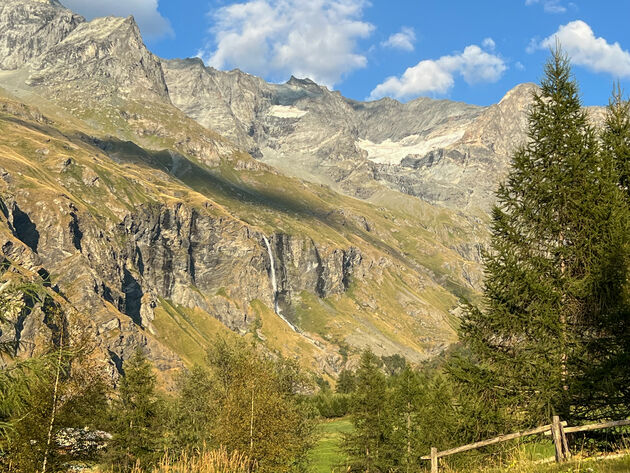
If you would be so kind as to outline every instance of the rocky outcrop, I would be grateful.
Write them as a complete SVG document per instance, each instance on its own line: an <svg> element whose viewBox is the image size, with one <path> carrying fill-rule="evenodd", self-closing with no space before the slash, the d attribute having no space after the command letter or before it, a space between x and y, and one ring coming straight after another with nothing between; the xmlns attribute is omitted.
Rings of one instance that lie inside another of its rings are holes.
<svg viewBox="0 0 630 473"><path fill-rule="evenodd" d="M271 246L278 278L279 306L285 311L291 309L292 297L305 290L313 293L322 299L337 294L341 294L347 290L356 268L362 263L362 255L360 250L354 247L343 249L332 247L319 246L311 239L306 240L283 234L276 234L271 237Z"/></svg>
<svg viewBox="0 0 630 473"><path fill-rule="evenodd" d="M246 332L256 316L249 304L257 300L273 308L275 298L270 279L270 263L261 233L234 219L214 216L211 211L182 204L144 204L126 215L119 224L104 228L103 223L62 196L50 201L35 203L22 192L15 196L8 194L1 199L5 224L12 234L1 247L5 257L36 270L41 269L53 275L58 287L78 310L91 314L91 328L103 349L117 366L139 346L146 349L161 369L169 369L179 365L177 357L158 342L152 323L155 309L163 299L177 306L203 310L232 330ZM306 290L322 298L342 293L347 289L355 269L363 260L357 248L322 247L311 240L279 233L271 236L274 260L278 273L282 308L290 315L294 296ZM41 311L33 310L10 331L4 333L5 338L21 340L26 348L46 345L40 338L50 332L45 326Z"/></svg>
<svg viewBox="0 0 630 473"><path fill-rule="evenodd" d="M0 5L0 69L9 70L18 69L34 58L40 55L62 41L79 25L85 21L82 17L61 6L56 0L25 1L21 0L4 0Z"/></svg>
<svg viewBox="0 0 630 473"><path fill-rule="evenodd" d="M384 185L433 203L459 209L488 210L494 200L495 187L505 174L514 144L525 140L526 108L531 99L532 85L525 84L510 91L500 103L491 107L480 107L451 101L420 98L404 104L390 98L368 103L349 100L307 79L292 78L286 84L271 84L239 71L223 72L207 67L198 59L164 61L165 75L173 103L200 124L225 134L258 158L290 174L329 184L354 196L367 199Z"/></svg>
<svg viewBox="0 0 630 473"><path fill-rule="evenodd" d="M133 17L124 18L105 17L82 23L62 40L46 50L28 64L32 71L26 83L32 86L45 85L48 89L55 88L65 89L72 84L80 83L89 89L82 91L94 94L91 98L107 97L114 91L120 96L162 101L169 101L168 93L159 59L149 52L144 45L137 25Z"/></svg>

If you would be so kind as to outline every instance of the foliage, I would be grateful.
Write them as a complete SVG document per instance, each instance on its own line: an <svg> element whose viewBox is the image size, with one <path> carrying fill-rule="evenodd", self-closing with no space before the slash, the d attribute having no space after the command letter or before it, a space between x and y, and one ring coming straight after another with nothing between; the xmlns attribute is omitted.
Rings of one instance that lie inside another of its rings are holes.
<svg viewBox="0 0 630 473"><path fill-rule="evenodd" d="M407 365L407 361L402 355L398 354L394 354L387 356L381 356L381 360L383 361L384 369L387 374L391 376L399 373L404 370Z"/></svg>
<svg viewBox="0 0 630 473"><path fill-rule="evenodd" d="M106 384L101 372L93 367L89 358L89 347L82 345L78 332L73 344L69 339L66 327L66 315L63 309L47 291L43 282L23 283L17 279L3 284L0 290L1 319L4 324L11 324L35 309L42 311L46 324L52 329L53 335L47 352L29 359L13 359L21 346L8 344L2 345L6 365L0 372L0 419L3 427L0 444L4 454L0 460L0 465L6 470L17 472L29 472L43 470L44 460L48 470L55 471L66 459L66 453L58 445L58 434L68 427L85 426L96 428L103 426L107 409ZM93 452L82 452L86 455Z"/></svg>
<svg viewBox="0 0 630 473"><path fill-rule="evenodd" d="M349 394L353 393L356 389L356 377L353 372L347 369L343 369L340 373L337 380L336 389L337 393L345 394Z"/></svg>
<svg viewBox="0 0 630 473"><path fill-rule="evenodd" d="M630 416L630 354L630 305L628 287L622 292L623 302L613 310L608 310L604 315L592 328L592 336L588 347L593 356L589 359L582 382L584 391L589 393L588 404L590 409L580 412L585 417L607 417L618 419ZM601 136L603 161L611 164L616 172L619 187L625 195L626 209L630 209L630 100L624 100L622 92L618 85L610 101L603 130ZM625 252L619 252L618 259L628 267L628 250L626 246ZM628 221L623 230L628 233Z"/></svg>
<svg viewBox="0 0 630 473"><path fill-rule="evenodd" d="M450 373L488 402L488 418L494 418L497 431L507 428L506 422L515 425L538 425L547 421L552 413L559 413L565 420L577 416L576 408L589 402L583 381L595 354L588 350L590 338L598 325L623 304L623 285L626 279L625 228L627 209L620 197L615 174L606 154L599 152L597 138L580 103L577 83L572 78L568 59L558 48L546 65L540 91L535 93L529 115L529 142L515 153L507 180L497 191L498 204L493 210L491 249L485 259L485 285L483 306L469 307L461 329L461 337L472 354L468 360L459 360Z"/></svg>
<svg viewBox="0 0 630 473"><path fill-rule="evenodd" d="M182 374L178 381L178 395L176 399L171 422L171 427L174 439L171 447L177 451L185 451L189 450L200 451L207 445L212 444L211 430L217 416L216 411L217 407L214 402L214 385L209 371L201 366L195 366L191 369Z"/></svg>
<svg viewBox="0 0 630 473"><path fill-rule="evenodd" d="M108 460L118 471L129 471L134 465L139 464L143 466L151 465L158 461L164 447L163 440L166 424L164 416L165 410L164 402L156 392L156 378L151 364L139 349L123 365L124 375L121 379L118 396L113 405L114 420L113 425L113 436L108 453Z"/></svg>
<svg viewBox="0 0 630 473"><path fill-rule="evenodd" d="M607 108L607 113L601 139L603 153L608 155L613 161L618 178L619 185L626 193L630 200L630 100L624 100L622 92L618 84L613 92Z"/></svg>
<svg viewBox="0 0 630 473"><path fill-rule="evenodd" d="M338 418L346 416L349 412L352 398L350 394L346 394L337 392L333 392L329 389L322 389L316 394L312 396L309 400L314 406L320 416L326 418Z"/></svg>
<svg viewBox="0 0 630 473"><path fill-rule="evenodd" d="M366 473L387 471L391 462L388 456L387 442L390 436L392 426L389 420L385 374L380 369L380 360L371 351L367 350L362 353L359 367L356 373L357 387L351 408L351 418L355 429L345 437L344 448L349 458L350 471L361 471Z"/></svg>
<svg viewBox="0 0 630 473"><path fill-rule="evenodd" d="M285 471L301 471L305 469L306 456L313 440L313 424L306 412L306 405L299 402L299 392L303 387L304 381L296 364L283 359L273 360L265 357L245 341L240 339L230 341L218 339L209 353L209 360L216 385L215 392L217 407L217 415L211 435L230 451L245 452L251 460L256 462L260 472Z"/></svg>

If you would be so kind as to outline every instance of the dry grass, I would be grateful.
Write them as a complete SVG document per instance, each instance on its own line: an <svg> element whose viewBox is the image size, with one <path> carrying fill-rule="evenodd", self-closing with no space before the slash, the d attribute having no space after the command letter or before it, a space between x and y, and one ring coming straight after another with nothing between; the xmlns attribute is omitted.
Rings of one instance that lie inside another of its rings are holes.
<svg viewBox="0 0 630 473"><path fill-rule="evenodd" d="M167 452L158 465L152 469L150 473L250 473L255 471L255 466L246 455L236 452L228 453L226 449L222 447L217 450L205 451L197 455L192 455L184 454L174 462ZM131 473L149 473L136 466Z"/></svg>
<svg viewBox="0 0 630 473"><path fill-rule="evenodd" d="M445 465L440 468L440 472L445 473L626 473L630 472L630 452L626 451L615 454L592 457L577 455L567 462L560 464L555 463L552 458L544 461L531 461L520 459L516 456L512 461L500 466L493 466L491 460L486 467L456 469L458 468L451 468Z"/></svg>

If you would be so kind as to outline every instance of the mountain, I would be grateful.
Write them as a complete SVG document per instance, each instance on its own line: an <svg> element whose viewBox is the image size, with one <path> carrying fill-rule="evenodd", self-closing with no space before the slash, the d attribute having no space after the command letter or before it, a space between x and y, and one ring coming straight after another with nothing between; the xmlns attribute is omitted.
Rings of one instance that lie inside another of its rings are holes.
<svg viewBox="0 0 630 473"><path fill-rule="evenodd" d="M384 186L454 209L466 209L471 213L487 211L493 201L498 180L506 173L513 147L526 139L525 110L536 87L532 84L523 84L510 91L498 105L481 107L444 100L421 98L404 104L388 98L368 103L352 101L309 80L292 78L286 84L271 84L237 70L224 72L207 67L198 59L162 61L172 103L197 122L222 134L256 157L288 174L327 184L348 195L369 199Z"/></svg>
<svg viewBox="0 0 630 473"><path fill-rule="evenodd" d="M352 101L309 80L292 78L286 84L273 84L239 71L222 72L205 66L199 59L162 60L146 49L133 18L100 18L88 22L53 0L6 0L0 7L0 245L3 279L43 280L66 306L66 326L73 337L88 339L115 379L123 361L140 345L167 378L184 365L204 362L204 353L215 335L231 330L259 340L271 351L298 358L305 368L329 377L355 362L358 351L365 346L384 356L398 353L415 362L435 356L455 341L460 298L476 298L481 285L481 251L487 238L487 213L497 183L506 172L512 147L525 139L525 113L534 85L518 85L497 106L481 107L443 100L420 99L404 104L388 99L367 103ZM54 339L59 328L51 324L38 304L1 329L0 340L19 341L19 356L31 356Z"/></svg>

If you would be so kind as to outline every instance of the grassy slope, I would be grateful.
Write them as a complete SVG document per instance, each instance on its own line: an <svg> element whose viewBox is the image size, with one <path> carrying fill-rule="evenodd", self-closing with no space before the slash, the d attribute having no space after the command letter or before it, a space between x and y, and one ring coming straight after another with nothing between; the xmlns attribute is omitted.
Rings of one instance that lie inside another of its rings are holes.
<svg viewBox="0 0 630 473"><path fill-rule="evenodd" d="M176 149L175 139L185 135L201 142L216 142L223 147L221 139L180 114L161 105L126 104L136 118L135 122L116 119L114 124L108 121L114 114L90 107L89 118L82 112L71 113L39 96L23 94L19 101L0 90L0 102L7 105L3 114L0 107L1 151L5 168L20 180L19 186L42 199L52 200L56 195L65 194L80 208L87 210L106 227L110 223L118 223L120 215L143 203L180 201L197 207L209 202L213 213L240 221L265 233L282 232L312 239L321 244L336 247L358 246L367 259L379 262L386 261L383 271L354 284L346 294L321 300L305 292L296 304L296 318L310 336L325 344L348 343L357 347L368 345L387 353L398 352L419 360L435 347L454 342L456 321L448 312L457 305L458 297L475 295L462 276L463 270L479 271L478 267L453 250L466 242L469 235L477 233L483 238L481 227L452 212L436 208L411 197L388 191L367 202L341 195L326 187L283 176L237 151L222 157L212 166L203 163L193 156L181 154L189 167L175 176L169 173L170 155L164 149ZM201 322L208 314L167 310L164 305L157 313L156 323L159 336L188 362L199 361L209 334L217 330L216 324ZM263 334L274 348L289 355L306 355L310 369L314 367L317 350L303 337L277 329L278 321L268 308L259 307ZM163 130L178 130L175 137L163 132L156 136L135 134L134 123L159 122ZM53 121L35 122L29 116L28 107L16 115L15 110L27 99L40 107ZM86 136L108 141L107 153L93 146ZM97 175L103 185L97 187L86 185L83 178L87 175ZM60 162L68 156L74 163L60 171ZM177 318L197 319L195 323L177 321ZM189 339L191 343L174 342L179 339Z"/></svg>

